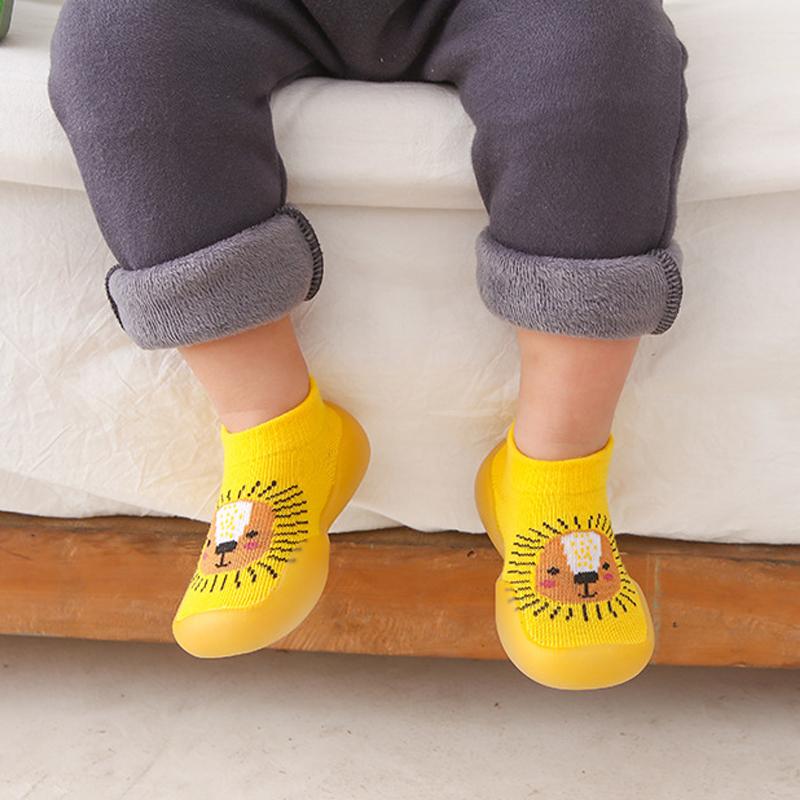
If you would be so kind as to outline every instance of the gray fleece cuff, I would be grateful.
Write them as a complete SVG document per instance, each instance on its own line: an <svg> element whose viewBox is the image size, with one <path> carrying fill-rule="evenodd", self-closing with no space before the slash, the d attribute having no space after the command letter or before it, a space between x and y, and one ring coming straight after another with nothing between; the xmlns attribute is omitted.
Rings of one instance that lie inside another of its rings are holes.
<svg viewBox="0 0 800 800"><path fill-rule="evenodd" d="M322 252L311 225L299 210L291 206L283 206L272 217L229 238L187 255L148 268L133 270L116 265L106 276L106 290L113 309L122 327L139 346L148 349L182 346L220 338L281 318L304 300L311 299L319 289L323 272Z"/></svg>
<svg viewBox="0 0 800 800"><path fill-rule="evenodd" d="M532 255L506 247L493 238L486 227L476 243L478 286L484 302L494 314L519 327L579 337L606 339L621 339L666 332L677 315L683 293L680 271L681 253L677 243L639 255L607 259L573 259Z"/></svg>

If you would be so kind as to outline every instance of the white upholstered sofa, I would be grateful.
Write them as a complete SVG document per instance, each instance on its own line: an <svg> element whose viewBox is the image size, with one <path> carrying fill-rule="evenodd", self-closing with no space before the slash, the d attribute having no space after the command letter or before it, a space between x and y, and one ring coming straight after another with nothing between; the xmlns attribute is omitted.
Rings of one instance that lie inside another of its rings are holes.
<svg viewBox="0 0 800 800"><path fill-rule="evenodd" d="M644 340L619 412L612 498L619 530L687 539L786 543L799 541L797 492L800 485L800 157L800 8L791 0L677 0L666 4L690 53L690 140L681 188L679 239L685 251L685 303L677 325L667 335ZM277 134L290 176L290 199L306 211L318 229L328 264L323 291L295 314L301 338L323 390L361 417L374 444L371 472L338 529L372 528L399 523L419 529L481 530L470 496L475 465L512 418L517 358L512 333L484 309L475 289L473 239L485 220L469 164L471 126L453 91L431 85L346 83L311 78L281 90L274 99ZM48 42L59 4L19 0L10 35L0 46L0 376L0 508L40 514L156 513L208 518L220 459L212 412L174 352L142 353L129 344L106 307L101 277L112 260L95 227L74 161L47 103Z"/></svg>

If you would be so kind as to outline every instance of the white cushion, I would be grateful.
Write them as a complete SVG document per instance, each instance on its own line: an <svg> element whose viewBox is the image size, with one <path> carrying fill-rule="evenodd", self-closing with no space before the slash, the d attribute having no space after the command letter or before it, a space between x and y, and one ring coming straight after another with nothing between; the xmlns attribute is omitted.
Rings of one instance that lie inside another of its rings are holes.
<svg viewBox="0 0 800 800"><path fill-rule="evenodd" d="M427 208L478 209L481 205L468 157L473 128L453 89L439 85L348 82L317 78L299 81L278 91L273 99L276 136L290 176L290 200L301 203ZM668 0L666 7L690 53L690 139L680 197L689 201L800 189L800 4L793 0ZM66 141L47 102L48 45L59 5L24 0L16 4L12 32L0 48L0 180L64 188L81 188L80 177Z"/></svg>

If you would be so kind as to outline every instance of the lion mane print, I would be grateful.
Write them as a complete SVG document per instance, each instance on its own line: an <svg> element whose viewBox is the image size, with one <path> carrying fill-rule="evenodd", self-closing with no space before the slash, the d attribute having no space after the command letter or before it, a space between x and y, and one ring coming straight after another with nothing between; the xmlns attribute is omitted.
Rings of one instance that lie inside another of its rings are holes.
<svg viewBox="0 0 800 800"><path fill-rule="evenodd" d="M624 569L608 516L599 513L582 520L574 516L571 524L560 517L515 535L508 556L505 572L505 578L510 596L509 601L515 603L518 611L525 611L544 622L555 620L580 624L617 618L639 604L636 588Z"/></svg>
<svg viewBox="0 0 800 800"><path fill-rule="evenodd" d="M235 591L264 579L277 580L281 567L293 560L293 555L301 550L308 534L308 507L302 489L296 484L281 489L274 480L263 486L259 480L248 487L246 483L235 494L229 489L221 495L200 556L196 570L189 584L189 591L196 593Z"/></svg>

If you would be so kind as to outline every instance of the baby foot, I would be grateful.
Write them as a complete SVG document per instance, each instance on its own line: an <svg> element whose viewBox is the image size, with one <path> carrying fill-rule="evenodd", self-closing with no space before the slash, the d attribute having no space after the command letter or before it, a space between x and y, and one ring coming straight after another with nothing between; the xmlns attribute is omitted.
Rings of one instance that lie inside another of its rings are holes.
<svg viewBox="0 0 800 800"><path fill-rule="evenodd" d="M505 563L496 584L496 623L500 640L513 663L531 679L554 688L575 689L601 688L624 682L639 673L651 659L654 643L652 622L644 595L625 569L612 529L606 497L606 480L613 444L611 437L603 449L586 457L561 461L541 461L524 456L515 445L512 426L504 442L497 446L482 463L476 482L476 500L486 530Z"/></svg>
<svg viewBox="0 0 800 800"><path fill-rule="evenodd" d="M187 651L199 657L217 657L239 654L266 647L292 631L316 605L327 579L329 556L328 528L349 500L363 477L369 458L368 439L355 419L337 406L324 402L312 377L308 396L299 406L263 424L236 434L221 430L225 457L222 486L215 514L201 550L198 563L173 622L174 639Z"/></svg>

